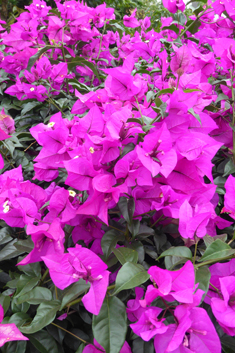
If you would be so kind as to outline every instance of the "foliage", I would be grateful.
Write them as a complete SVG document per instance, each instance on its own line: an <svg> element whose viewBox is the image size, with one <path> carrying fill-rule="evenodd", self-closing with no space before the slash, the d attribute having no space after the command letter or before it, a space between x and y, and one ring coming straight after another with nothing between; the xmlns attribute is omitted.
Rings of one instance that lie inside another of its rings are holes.
<svg viewBox="0 0 235 353"><path fill-rule="evenodd" d="M1 106L0 121L0 269L0 344L3 352L82 353L196 352L204 353L235 352L234 295L235 291L234 202L235 170L235 110L234 103L235 53L234 49L235 13L230 2L202 2L190 12L181 1L162 0L165 8L161 21L156 22L160 10L154 9L152 22L133 9L131 2L126 2L116 19L114 9L102 4L93 8L77 1L57 2L52 6L41 0L35 0L14 21L7 31L1 22L0 81Z"/></svg>

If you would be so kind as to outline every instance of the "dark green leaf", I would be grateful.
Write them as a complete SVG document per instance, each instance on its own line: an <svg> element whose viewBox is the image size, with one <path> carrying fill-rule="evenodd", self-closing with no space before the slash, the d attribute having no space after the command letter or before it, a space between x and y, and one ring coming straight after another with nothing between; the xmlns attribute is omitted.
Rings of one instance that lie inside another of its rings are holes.
<svg viewBox="0 0 235 353"><path fill-rule="evenodd" d="M11 241L12 240L12 236L11 238L8 227L5 227L1 229L0 232L0 245L2 245Z"/></svg>
<svg viewBox="0 0 235 353"><path fill-rule="evenodd" d="M207 247L212 244L215 240L219 239L225 243L227 239L227 234L218 234L214 236L213 237L208 235L204 236L203 239L203 240L206 246Z"/></svg>
<svg viewBox="0 0 235 353"><path fill-rule="evenodd" d="M74 57L76 58L72 58L72 59L68 64L68 68L70 71L73 67L77 66L81 66L85 67L86 66L91 69L94 74L97 78L99 78L99 74L94 64L93 63L86 60L82 57Z"/></svg>
<svg viewBox="0 0 235 353"><path fill-rule="evenodd" d="M215 104L223 100L227 100L230 98L228 96L222 93L220 93L217 98L215 102Z"/></svg>
<svg viewBox="0 0 235 353"><path fill-rule="evenodd" d="M41 276L41 268L40 263L31 263L29 264L20 266L19 264L18 269L26 274L26 275L31 276ZM17 259L20 261L22 260Z"/></svg>
<svg viewBox="0 0 235 353"><path fill-rule="evenodd" d="M112 295L114 295L118 293L123 290L130 289L138 286L145 282L149 279L149 275L142 265L129 262L126 262L119 271L117 275L115 286L115 289Z"/></svg>
<svg viewBox="0 0 235 353"><path fill-rule="evenodd" d="M125 239L124 234L115 230L108 230L103 236L101 240L101 245L103 252L104 255L106 259L107 260L113 249L114 248L115 248L118 241L123 240Z"/></svg>
<svg viewBox="0 0 235 353"><path fill-rule="evenodd" d="M16 249L17 248L13 245L17 242L17 239L14 239L6 245L0 252L0 261L7 260L13 258L22 254L23 252L23 251Z"/></svg>
<svg viewBox="0 0 235 353"><path fill-rule="evenodd" d="M31 252L34 247L34 244L30 236L28 239L16 241L14 244L14 246L17 250L23 252L21 253L27 252L27 253Z"/></svg>
<svg viewBox="0 0 235 353"><path fill-rule="evenodd" d="M98 342L104 349L106 353L119 353L125 341L126 333L127 329L126 314L126 308L122 301L116 297L105 297L102 307L98 315L93 317L92 329L93 331L94 337Z"/></svg>
<svg viewBox="0 0 235 353"><path fill-rule="evenodd" d="M8 323L13 323L18 327L19 327L29 320L30 318L28 314L23 312L18 312L14 314L9 318Z"/></svg>
<svg viewBox="0 0 235 353"><path fill-rule="evenodd" d="M47 332L43 330L40 331L33 334L28 335L28 337L30 341L39 352L44 353L58 353L57 343L56 342L54 338Z"/></svg>
<svg viewBox="0 0 235 353"><path fill-rule="evenodd" d="M119 247L119 248L113 250L113 252L121 264L123 265L127 262L137 263L138 259L138 254L135 250L128 248L123 247Z"/></svg>
<svg viewBox="0 0 235 353"><path fill-rule="evenodd" d="M158 259L159 259L166 256L175 256L183 258L192 259L192 254L191 250L187 247L183 246L180 246L176 247L172 247L165 251L160 255Z"/></svg>
<svg viewBox="0 0 235 353"><path fill-rule="evenodd" d="M23 110L22 108L21 114L22 116L29 112L30 111L34 108L40 105L42 105L42 103L37 101L31 101L33 102L29 102L25 104Z"/></svg>
<svg viewBox="0 0 235 353"><path fill-rule="evenodd" d="M157 96L158 96L169 93L171 94L176 90L173 88L165 88L167 89L163 89L157 92Z"/></svg>
<svg viewBox="0 0 235 353"><path fill-rule="evenodd" d="M28 64L26 70L30 71L35 62L38 60L41 55L50 49L56 48L54 47L56 46L48 45L43 48L39 49L37 53L31 57L30 58L28 62Z"/></svg>
<svg viewBox="0 0 235 353"><path fill-rule="evenodd" d="M139 337L133 341L132 348L132 352L135 353L155 353L154 346L152 340L150 341L144 341ZM155 352L158 353L160 352Z"/></svg>
<svg viewBox="0 0 235 353"><path fill-rule="evenodd" d="M80 92L82 92L86 93L91 91L91 89L83 83L82 83L75 79L69 79L68 82L72 87L76 89Z"/></svg>
<svg viewBox="0 0 235 353"><path fill-rule="evenodd" d="M37 311L36 315L30 325L26 326L21 326L20 329L21 332L27 334L31 334L41 330L43 328L51 323L55 318L56 314L60 309L60 302L56 300L48 302L42 303L41 303L37 309Z"/></svg>
<svg viewBox="0 0 235 353"><path fill-rule="evenodd" d="M35 287L38 283L41 277L42 276L34 277L26 275L21 275L17 283L17 290L15 295L14 298L18 298L22 295L28 292Z"/></svg>
<svg viewBox="0 0 235 353"><path fill-rule="evenodd" d="M202 301L203 301L207 293L209 288L209 284L211 276L211 274L207 266L204 266L196 270L195 280L195 284L199 283L199 284L198 288L204 291L205 293L203 294Z"/></svg>
<svg viewBox="0 0 235 353"><path fill-rule="evenodd" d="M232 160L229 160L226 164L224 170L224 172L223 177L227 176L231 174L235 173L235 166Z"/></svg>
<svg viewBox="0 0 235 353"><path fill-rule="evenodd" d="M6 296L2 294L0 296L0 303L2 306L4 310L4 313L6 313L10 305L11 300L10 296Z"/></svg>
<svg viewBox="0 0 235 353"><path fill-rule="evenodd" d="M178 36L179 32L179 29L176 25L172 24L170 26L166 26L161 29L164 30L170 30L174 31Z"/></svg>
<svg viewBox="0 0 235 353"><path fill-rule="evenodd" d="M130 224L132 222L133 214L134 216L135 206L135 202L133 197L128 198L124 197L121 197L119 200L118 205L122 215L126 221Z"/></svg>
<svg viewBox="0 0 235 353"><path fill-rule="evenodd" d="M222 241L223 240L217 239L210 245L208 247L203 255L198 261L202 262L203 261L214 260L218 260L218 261L235 253L235 249L233 249L227 244Z"/></svg>
<svg viewBox="0 0 235 353"><path fill-rule="evenodd" d="M88 283L86 283L86 281L82 279L81 279L77 282L76 282L73 284L67 289L66 290L65 295L63 296L61 305L60 310L65 307L65 306L85 292L90 288L90 284Z"/></svg>
<svg viewBox="0 0 235 353"><path fill-rule="evenodd" d="M13 342L6 343L2 348L1 352L4 353L24 353L26 351L27 341L11 341Z"/></svg>
<svg viewBox="0 0 235 353"><path fill-rule="evenodd" d="M131 224L130 226L128 223L128 228L132 235L133 239L138 235L140 227L140 220L136 219L134 219Z"/></svg>
<svg viewBox="0 0 235 353"><path fill-rule="evenodd" d="M46 288L41 287L37 287L29 291L22 295L20 292L19 296L20 295L17 300L17 303L20 304L24 302L28 302L30 304L36 305L41 303L44 302L52 300L52 294L50 290Z"/></svg>

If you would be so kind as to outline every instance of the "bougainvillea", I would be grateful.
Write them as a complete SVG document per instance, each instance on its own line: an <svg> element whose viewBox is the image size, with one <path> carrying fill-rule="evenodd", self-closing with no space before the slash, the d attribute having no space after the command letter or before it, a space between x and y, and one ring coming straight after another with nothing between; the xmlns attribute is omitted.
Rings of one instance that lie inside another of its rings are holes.
<svg viewBox="0 0 235 353"><path fill-rule="evenodd" d="M54 9L41 0L34 0L9 27L1 20L0 87L2 97L0 119L0 169L0 260L2 264L0 306L0 346L9 341L21 341L4 344L4 352L68 352L86 353L105 352L208 353L233 352L235 330L234 317L234 225L235 121L234 93L235 83L235 16L234 1L203 1L188 18L184 15L185 3L180 0L163 0L163 5L172 13L172 17L161 19L161 28L157 30L149 17L138 19L136 9L121 21L115 19L114 10L104 4L91 8L79 1L57 1Z"/></svg>

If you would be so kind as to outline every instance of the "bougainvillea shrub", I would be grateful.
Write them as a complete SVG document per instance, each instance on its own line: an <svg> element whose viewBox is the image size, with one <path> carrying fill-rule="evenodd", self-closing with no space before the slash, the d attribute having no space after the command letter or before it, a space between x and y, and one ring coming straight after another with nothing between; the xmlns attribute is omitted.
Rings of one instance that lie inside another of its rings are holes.
<svg viewBox="0 0 235 353"><path fill-rule="evenodd" d="M17 352L68 353L146 353L230 353L235 351L235 234L233 229L235 216L235 111L234 103L235 53L235 2L231 0L201 2L189 18L184 14L185 4L180 0L162 1L173 16L161 19L161 29L157 31L150 18L139 19L135 10L120 21L115 19L114 10L103 4L93 8L76 1L56 2L56 10L43 1L35 0L16 19L10 27L1 20L0 85L1 100L0 127L0 227L0 322L0 344L3 353Z"/></svg>

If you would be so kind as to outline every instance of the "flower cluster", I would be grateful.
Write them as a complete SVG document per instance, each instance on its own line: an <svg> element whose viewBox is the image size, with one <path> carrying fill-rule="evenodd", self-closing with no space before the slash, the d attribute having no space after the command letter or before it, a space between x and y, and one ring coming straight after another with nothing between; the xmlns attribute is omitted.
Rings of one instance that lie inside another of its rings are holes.
<svg viewBox="0 0 235 353"><path fill-rule="evenodd" d="M220 341L215 329L205 309L197 307L200 303L204 291L197 289L198 284L195 285L195 276L193 264L189 260L180 270L176 271L163 270L156 266L150 267L149 272L153 285L148 285L144 300L139 300L143 294L142 288L136 288L136 300L130 300L127 304L127 310L129 321L138 321L130 325L134 333L141 337L144 341L148 341L154 336L154 344L156 352L201 352L203 347L203 352L221 352ZM163 309L156 306L147 306L160 296L167 309L163 313ZM168 309L173 314L175 322L167 325L165 315Z"/></svg>

